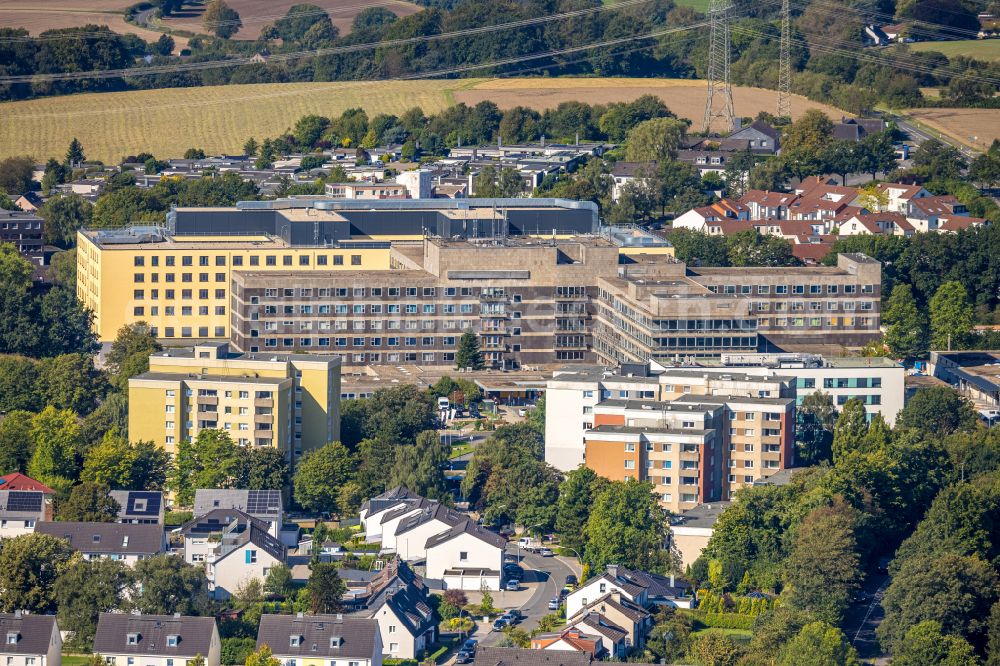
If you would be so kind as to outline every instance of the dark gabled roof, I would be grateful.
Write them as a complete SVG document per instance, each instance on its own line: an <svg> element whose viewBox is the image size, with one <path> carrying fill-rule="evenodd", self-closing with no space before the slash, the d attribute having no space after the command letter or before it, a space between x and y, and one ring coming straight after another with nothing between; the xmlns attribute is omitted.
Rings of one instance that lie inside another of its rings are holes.
<svg viewBox="0 0 1000 666"><path fill-rule="evenodd" d="M216 561L216 568L220 561L227 557L244 545L251 543L281 562L286 561L287 549L279 540L275 538L265 529L252 522L248 528L236 533L237 538L231 550L220 556Z"/></svg>
<svg viewBox="0 0 1000 666"><path fill-rule="evenodd" d="M162 525L88 522L38 522L35 532L69 540L71 547L81 552L103 554L132 554L143 555L164 552L164 533Z"/></svg>
<svg viewBox="0 0 1000 666"><path fill-rule="evenodd" d="M502 549L506 546L507 540L498 534L489 530L468 518L464 523L460 523L441 533L431 537L426 541L425 548L428 549L446 542L459 536L465 534L472 536L494 547Z"/></svg>
<svg viewBox="0 0 1000 666"><path fill-rule="evenodd" d="M625 639L628 635L628 631L610 620L601 614L593 611L588 611L577 616L570 624L570 626L575 626L586 623L585 626L590 630L598 633L616 643Z"/></svg>
<svg viewBox="0 0 1000 666"><path fill-rule="evenodd" d="M478 647L473 662L473 666L591 666L591 656L584 652L557 650L538 650L514 648Z"/></svg>
<svg viewBox="0 0 1000 666"><path fill-rule="evenodd" d="M422 497L417 497L404 500L400 500L384 506L374 513L381 511L386 511L380 520L378 524L383 524L417 509L421 509L432 506L437 503Z"/></svg>
<svg viewBox="0 0 1000 666"><path fill-rule="evenodd" d="M389 607L405 626L410 635L417 636L425 632L435 625L433 611L427 603L426 592L413 585L407 585L395 588L377 596L374 603L368 603L368 609L374 612L384 604Z"/></svg>
<svg viewBox="0 0 1000 666"><path fill-rule="evenodd" d="M602 612L605 607L611 607L617 610L634 622L640 622L652 615L643 608L625 598L620 595L618 601L614 597L614 593L608 593L588 604L585 609L576 616L580 617L588 611Z"/></svg>
<svg viewBox="0 0 1000 666"><path fill-rule="evenodd" d="M197 517L186 523L180 528L180 532L185 535L205 535L222 531L235 522L244 526L251 523L264 530L268 527L267 523L251 516L237 509L220 509L213 510L202 516Z"/></svg>
<svg viewBox="0 0 1000 666"><path fill-rule="evenodd" d="M233 508L238 509L252 516L272 521L280 520L283 508L280 490L213 489L198 489L195 496L194 509L194 515L204 515L216 508Z"/></svg>
<svg viewBox="0 0 1000 666"><path fill-rule="evenodd" d="M380 636L377 620L340 615L265 615L261 617L257 640L258 649L267 644L275 655L312 657L371 658L375 652L376 636ZM300 644L294 647L289 643L292 636L301 637ZM332 638L340 638L336 647L332 646Z"/></svg>
<svg viewBox="0 0 1000 666"><path fill-rule="evenodd" d="M0 654L19 654L42 655L47 654L56 620L55 616L13 614L7 613L0 613ZM17 634L18 638L16 644L7 644L7 635L11 633Z"/></svg>
<svg viewBox="0 0 1000 666"><path fill-rule="evenodd" d="M144 519L159 519L163 509L163 493L156 491L146 491L112 490L109 495L119 504L119 520ZM145 508L139 508L144 501Z"/></svg>
<svg viewBox="0 0 1000 666"><path fill-rule="evenodd" d="M403 486L397 486L379 495L372 497L362 505L361 510L363 511L367 510L369 514L378 513L390 507L394 506L403 500L412 499L420 499L420 496L413 493Z"/></svg>
<svg viewBox="0 0 1000 666"><path fill-rule="evenodd" d="M213 617L205 617L101 613L93 645L93 652L101 654L152 655L186 657L192 657L198 654L208 655L216 625ZM167 645L167 636L179 636L178 644L173 647ZM139 634L136 645L129 645L127 641L128 634Z"/></svg>
<svg viewBox="0 0 1000 666"><path fill-rule="evenodd" d="M642 162L630 162L620 161L613 164L612 173L613 176L627 177L632 177L649 172L655 172L658 163L656 161Z"/></svg>
<svg viewBox="0 0 1000 666"><path fill-rule="evenodd" d="M656 598L680 596L688 592L692 587L690 583L678 577L673 577L673 584L670 577L638 570L632 570L618 567L618 576L626 578L633 583L647 589L647 596L651 599Z"/></svg>
<svg viewBox="0 0 1000 666"><path fill-rule="evenodd" d="M398 536L430 521L436 520L452 527L469 521L468 517L451 508L436 502L431 502L418 513L403 519L398 523L395 534Z"/></svg>

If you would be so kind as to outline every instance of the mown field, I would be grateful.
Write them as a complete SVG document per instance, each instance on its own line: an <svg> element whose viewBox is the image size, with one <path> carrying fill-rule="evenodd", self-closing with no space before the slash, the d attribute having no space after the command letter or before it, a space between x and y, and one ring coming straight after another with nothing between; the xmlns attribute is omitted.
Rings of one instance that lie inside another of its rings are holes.
<svg viewBox="0 0 1000 666"><path fill-rule="evenodd" d="M302 4L300 0L227 0L227 4L239 13L242 26L233 38L244 40L257 38L262 28L285 15L290 7L297 4ZM308 3L325 9L342 34L348 33L354 18L363 8L374 6L384 7L398 16L406 16L420 11L422 7L406 0L381 0L374 4L365 0L312 0ZM204 6L190 5L177 15L164 19L162 24L173 29L179 29L195 32L205 32L201 16Z"/></svg>
<svg viewBox="0 0 1000 666"><path fill-rule="evenodd" d="M32 35L37 35L45 30L78 27L90 24L106 25L115 32L125 34L135 34L147 41L157 40L161 33L143 28L127 23L124 19L124 9L133 3L129 0L42 0L38 2L31 2L27 0L0 0L0 27L25 28ZM187 40L179 37L175 37L179 48L186 46Z"/></svg>
<svg viewBox="0 0 1000 666"><path fill-rule="evenodd" d="M965 56L981 60L994 61L1000 60L1000 39L990 39L986 40L968 40L925 42L918 42L910 45L913 50L920 51L936 51L942 53L950 58L957 56Z"/></svg>
<svg viewBox="0 0 1000 666"><path fill-rule="evenodd" d="M211 153L237 152L248 137L278 136L303 115L313 113L332 117L351 107L362 107L371 115L381 112L398 113L417 105L430 114L461 100L469 104L489 98L505 109L519 104L540 109L555 107L560 101L575 100L591 103L630 100L647 93L659 94L677 115L692 118L699 128L705 97L704 81L648 79L517 78L494 80L483 79L271 84L167 89L54 97L0 104L0 157L26 153L42 161L51 156L61 156L72 137L80 138L89 158L111 163L129 155L145 151L164 157L181 155L187 147L199 147ZM737 113L752 117L762 110L773 111L776 105L776 92L751 88L735 88L734 96ZM794 116L811 107L822 108L833 117L839 117L840 111L800 98L793 98Z"/></svg>
<svg viewBox="0 0 1000 666"><path fill-rule="evenodd" d="M921 108L904 111L906 115L966 145L978 150L987 150L995 139L1000 139L1000 112L996 109L940 108Z"/></svg>

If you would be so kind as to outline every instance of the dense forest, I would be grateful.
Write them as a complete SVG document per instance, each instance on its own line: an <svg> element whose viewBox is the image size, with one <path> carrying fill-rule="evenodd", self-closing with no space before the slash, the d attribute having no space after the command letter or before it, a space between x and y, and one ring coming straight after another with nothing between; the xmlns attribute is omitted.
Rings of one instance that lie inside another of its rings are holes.
<svg viewBox="0 0 1000 666"><path fill-rule="evenodd" d="M24 29L0 28L0 77L29 77L13 80L0 78L0 100L75 92L264 82L366 80L437 75L457 76L566 75L694 78L706 75L708 31L704 29L704 17L689 7L675 6L671 0L634 0L606 5L596 0L507 0L485 3L468 0L427 0L425 10L401 19L382 7L367 7L354 20L351 32L342 36L322 9L306 4L292 6L286 16L265 27L257 41L228 38L238 17L216 22L216 36L195 35L180 59L170 55L174 43L168 34L149 44L134 36L118 35L101 26L52 30L31 38ZM793 1L794 91L857 113L880 102L896 107L936 104L971 106L993 105L1000 64L910 50L905 44L878 50L861 48L864 24L903 21L916 39L954 39L975 36L976 8L961 2L941 11L933 1L835 2L831 0ZM733 7L732 73L735 84L776 87L780 3L750 3L742 0ZM45 78L54 73L110 70L126 67L139 68L126 76ZM924 100L921 88L942 87L941 100ZM160 13L176 11L176 1L156 0ZM267 62L248 62L257 53L267 54ZM213 10L223 16L232 11L223 6Z"/></svg>

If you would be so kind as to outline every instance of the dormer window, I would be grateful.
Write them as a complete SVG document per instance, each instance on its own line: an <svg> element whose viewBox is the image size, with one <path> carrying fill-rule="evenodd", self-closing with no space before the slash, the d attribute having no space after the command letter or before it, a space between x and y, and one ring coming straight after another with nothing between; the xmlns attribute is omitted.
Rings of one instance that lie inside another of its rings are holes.
<svg viewBox="0 0 1000 666"><path fill-rule="evenodd" d="M126 640L127 645L137 645L139 640L139 633L128 633L127 636L127 642Z"/></svg>
<svg viewBox="0 0 1000 666"><path fill-rule="evenodd" d="M338 636L334 636L330 638L330 648L339 648L342 643L342 638Z"/></svg>
<svg viewBox="0 0 1000 666"><path fill-rule="evenodd" d="M147 499L134 499L134 512L145 512L147 509Z"/></svg>
<svg viewBox="0 0 1000 666"><path fill-rule="evenodd" d="M175 635L168 635L166 641L167 647L176 647L179 642L179 636Z"/></svg>
<svg viewBox="0 0 1000 666"><path fill-rule="evenodd" d="M19 632L8 632L6 635L6 644L11 645L16 645L20 637Z"/></svg>
<svg viewBox="0 0 1000 666"><path fill-rule="evenodd" d="M94 534L92 538L92 542L96 544L96 543L100 543L101 539L101 535L97 534Z"/></svg>
<svg viewBox="0 0 1000 666"><path fill-rule="evenodd" d="M289 639L289 647L299 647L302 643L303 637L300 635L292 635Z"/></svg>

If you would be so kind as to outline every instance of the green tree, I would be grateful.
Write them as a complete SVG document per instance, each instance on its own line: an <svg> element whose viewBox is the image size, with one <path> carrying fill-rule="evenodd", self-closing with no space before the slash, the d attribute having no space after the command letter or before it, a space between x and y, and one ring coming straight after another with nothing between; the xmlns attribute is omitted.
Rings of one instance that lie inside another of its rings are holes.
<svg viewBox="0 0 1000 666"><path fill-rule="evenodd" d="M976 666L981 663L969 642L958 636L942 634L940 623L930 620L916 624L908 630L898 652L893 655L893 666Z"/></svg>
<svg viewBox="0 0 1000 666"><path fill-rule="evenodd" d="M414 445L404 445L398 448L389 481L390 487L403 486L424 497L441 500L449 500L450 496L444 475L444 471L451 449L433 429L419 434Z"/></svg>
<svg viewBox="0 0 1000 666"><path fill-rule="evenodd" d="M12 472L26 472L28 464L32 457L35 448L30 436L31 426L34 415L30 412L21 410L9 411L0 422L0 475L5 475Z"/></svg>
<svg viewBox="0 0 1000 666"><path fill-rule="evenodd" d="M38 362L26 357L17 355L0 356L0 411L5 412L17 410L25 410L36 411L44 405L44 397L41 391Z"/></svg>
<svg viewBox="0 0 1000 666"><path fill-rule="evenodd" d="M904 358L922 357L928 351L927 322L917 306L909 284L901 283L894 286L887 302L882 321L886 325L885 342L895 355Z"/></svg>
<svg viewBox="0 0 1000 666"><path fill-rule="evenodd" d="M243 150L244 156L251 157L256 156L259 146L255 138L251 137L244 143Z"/></svg>
<svg viewBox="0 0 1000 666"><path fill-rule="evenodd" d="M0 540L0 591L0 611L7 612L22 610L39 614L51 614L57 610L57 601L54 586L56 580L68 565L74 552L66 540L39 533L31 533L12 538Z"/></svg>
<svg viewBox="0 0 1000 666"><path fill-rule="evenodd" d="M28 192L32 185L32 176L34 169L34 160L27 156L12 156L0 161L0 192L16 195Z"/></svg>
<svg viewBox="0 0 1000 666"><path fill-rule="evenodd" d="M54 284L58 285L74 293L76 289L76 264L77 258L76 248L54 253L50 261L50 277Z"/></svg>
<svg viewBox="0 0 1000 666"><path fill-rule="evenodd" d="M46 408L33 418L30 434L34 452L28 467L29 476L55 488L66 487L75 480L78 472L77 455L82 439L76 413L68 410L57 410L51 406Z"/></svg>
<svg viewBox="0 0 1000 666"><path fill-rule="evenodd" d="M893 577L883 599L884 619L877 631L879 642L893 653L898 653L903 647L907 633L913 626L930 619L940 624L942 633L962 637L977 647L985 647L987 640L986 632L991 607L997 602L1000 581L992 567L978 557L968 557L947 553L937 557L913 557L906 560Z"/></svg>
<svg viewBox="0 0 1000 666"><path fill-rule="evenodd" d="M584 530L587 545L584 556L592 570L601 570L608 564L618 564L643 570L661 571L665 569L665 552L662 548L665 541L666 518L653 493L651 484L631 480L623 482L609 482L596 497Z"/></svg>
<svg viewBox="0 0 1000 666"><path fill-rule="evenodd" d="M235 488L244 488L252 490L281 489L288 485L288 462L283 452L277 449L265 448L236 447L233 453L234 460L231 464L232 476L228 483Z"/></svg>
<svg viewBox="0 0 1000 666"><path fill-rule="evenodd" d="M897 427L914 429L939 436L945 436L960 430L971 430L976 426L977 418L971 403L950 387L938 386L919 389L913 394L897 416Z"/></svg>
<svg viewBox="0 0 1000 666"><path fill-rule="evenodd" d="M455 357L456 361L456 368L465 368L470 367L477 370L483 369L485 366L480 348L478 336L469 328L462 335L459 341Z"/></svg>
<svg viewBox="0 0 1000 666"><path fill-rule="evenodd" d="M784 152L800 150L818 155L833 141L833 123L827 115L818 109L809 109L801 117L786 128L782 135L782 148Z"/></svg>
<svg viewBox="0 0 1000 666"><path fill-rule="evenodd" d="M247 661L248 657L254 653L256 648L256 642L255 638L245 637L229 637L221 639L220 663L225 666L243 666Z"/></svg>
<svg viewBox="0 0 1000 666"><path fill-rule="evenodd" d="M810 612L818 618L833 625L839 625L856 589L860 584L858 567L859 563L855 526L859 517L854 509L841 502L831 507L820 507L807 514L799 526L795 541L786 564L786 576L790 592L790 604L795 608Z"/></svg>
<svg viewBox="0 0 1000 666"><path fill-rule="evenodd" d="M246 657L245 666L281 666L282 661L272 656L271 648L265 644L259 648L256 652L252 652Z"/></svg>
<svg viewBox="0 0 1000 666"><path fill-rule="evenodd" d="M689 125L687 121L679 120L675 118L654 118L638 124L629 131L625 143L625 160L637 162L659 162L675 159L682 139Z"/></svg>
<svg viewBox="0 0 1000 666"><path fill-rule="evenodd" d="M70 248L76 244L76 234L79 229L90 224L94 206L78 195L74 194L67 195L57 195L47 200L38 213L44 220L44 237L46 242L62 248Z"/></svg>
<svg viewBox="0 0 1000 666"><path fill-rule="evenodd" d="M646 640L646 648L659 663L673 663L679 660L686 654L693 628L694 622L690 615L682 614L669 607L661 607L654 618L654 624Z"/></svg>
<svg viewBox="0 0 1000 666"><path fill-rule="evenodd" d="M309 594L311 613L334 613L343 611L342 595L346 592L346 585L339 576L336 564L327 563L313 563L311 567L311 571L306 588Z"/></svg>
<svg viewBox="0 0 1000 666"><path fill-rule="evenodd" d="M841 457L852 451L864 449L865 437L868 431L867 415L864 403L858 398L851 398L845 403L834 427L832 450L835 462Z"/></svg>
<svg viewBox="0 0 1000 666"><path fill-rule="evenodd" d="M783 666L857 666L859 663L855 649L851 646L840 629L825 622L812 622L804 626L799 633L781 649L778 665Z"/></svg>
<svg viewBox="0 0 1000 666"><path fill-rule="evenodd" d="M339 508L338 497L340 487L351 480L356 463L356 459L342 443L338 441L328 444L303 456L294 475L293 484L295 501L303 507L316 512L337 512Z"/></svg>
<svg viewBox="0 0 1000 666"><path fill-rule="evenodd" d="M162 350L162 346L156 339L150 326L145 321L142 321L120 327L106 357L106 363L110 372L115 378L115 384L122 390L127 390L127 379L148 370L148 358L152 353Z"/></svg>
<svg viewBox="0 0 1000 666"><path fill-rule="evenodd" d="M160 554L137 562L134 567L138 591L132 598L134 608L142 613L168 615L179 613L183 615L206 615L210 607L210 603L207 578L203 567L187 564L178 555Z"/></svg>
<svg viewBox="0 0 1000 666"><path fill-rule="evenodd" d="M121 507L109 494L109 490L107 486L84 482L73 487L68 498L59 505L58 520L68 522L115 522Z"/></svg>
<svg viewBox="0 0 1000 666"><path fill-rule="evenodd" d="M85 453L81 481L105 485L113 489L138 490L163 490L171 470L170 454L151 442L138 442L130 444L114 431L108 431L100 441Z"/></svg>
<svg viewBox="0 0 1000 666"><path fill-rule="evenodd" d="M805 464L815 464L832 458L832 445L834 428L837 421L837 413L831 395L819 389L803 397L796 411L796 440L799 450L799 462Z"/></svg>
<svg viewBox="0 0 1000 666"><path fill-rule="evenodd" d="M765 235L753 230L748 230L728 236L725 241L728 263L733 266L789 266L796 265L800 262L793 256L789 242L780 237L769 234Z"/></svg>
<svg viewBox="0 0 1000 666"><path fill-rule="evenodd" d="M93 411L107 392L107 383L103 374L95 368L91 357L84 354L63 354L52 358L44 359L40 364L40 389L46 403L58 409L68 409L80 414L88 414Z"/></svg>
<svg viewBox="0 0 1000 666"><path fill-rule="evenodd" d="M582 552L585 545L584 529L595 499L605 487L607 480L597 475L592 469L582 465L567 473L559 487L559 497L556 516L555 528L559 535L562 544Z"/></svg>
<svg viewBox="0 0 1000 666"><path fill-rule="evenodd" d="M934 294L930 302L930 320L932 348L940 350L950 350L953 344L960 344L972 331L973 311L964 286L960 282L950 281L942 284Z"/></svg>
<svg viewBox="0 0 1000 666"><path fill-rule="evenodd" d="M430 394L412 385L404 385L375 391L370 398L345 401L341 409L341 437L345 445L353 449L364 439L381 440L388 443L412 443L420 432L437 427L436 405Z"/></svg>
<svg viewBox="0 0 1000 666"><path fill-rule="evenodd" d="M236 33L242 26L239 14L222 0L210 0L203 13L202 20L207 31L223 39L227 39Z"/></svg>
<svg viewBox="0 0 1000 666"><path fill-rule="evenodd" d="M727 635L720 632L707 632L698 636L691 641L690 652L705 666L736 666L744 652L742 646Z"/></svg>
<svg viewBox="0 0 1000 666"><path fill-rule="evenodd" d="M725 237L711 235L688 229L671 230L667 235L668 239L674 247L676 257L682 261L699 266L729 266L729 261Z"/></svg>
<svg viewBox="0 0 1000 666"><path fill-rule="evenodd" d="M286 564L280 564L271 568L266 579L264 588L267 593L277 595L284 598L290 596L294 589L291 569Z"/></svg>
<svg viewBox="0 0 1000 666"><path fill-rule="evenodd" d="M123 562L103 558L88 560L74 558L54 582L54 592L59 611L58 616L60 629L73 633L73 638L66 643L73 649L90 652L100 612L128 611L128 596L133 581L131 569Z"/></svg>
<svg viewBox="0 0 1000 666"><path fill-rule="evenodd" d="M79 166L85 161L85 156L83 146L75 136L70 143L66 153L65 160L71 168Z"/></svg>

